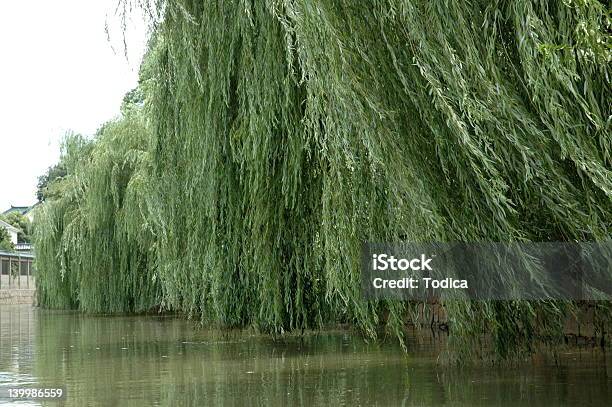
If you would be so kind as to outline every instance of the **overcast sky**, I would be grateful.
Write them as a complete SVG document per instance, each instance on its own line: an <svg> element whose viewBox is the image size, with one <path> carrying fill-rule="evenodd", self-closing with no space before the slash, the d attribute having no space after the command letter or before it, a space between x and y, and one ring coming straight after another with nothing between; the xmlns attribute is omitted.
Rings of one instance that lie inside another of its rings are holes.
<svg viewBox="0 0 612 407"><path fill-rule="evenodd" d="M3 1L0 5L0 213L10 206L30 205L36 202L35 193L37 179L49 166L57 162L59 155L59 141L68 129L90 136L105 121L117 116L123 95L137 85L137 73L145 42L144 23L135 15L127 32L128 60L123 53L123 38L118 19L114 16L117 0L97 0L93 1L73 0L30 0L26 1ZM105 21L109 21L110 43L105 32Z"/></svg>

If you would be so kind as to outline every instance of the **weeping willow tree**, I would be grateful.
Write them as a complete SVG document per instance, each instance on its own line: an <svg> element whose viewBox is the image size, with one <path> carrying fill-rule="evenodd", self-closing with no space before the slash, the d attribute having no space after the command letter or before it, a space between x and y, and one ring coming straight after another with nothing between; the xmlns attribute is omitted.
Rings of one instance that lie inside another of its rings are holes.
<svg viewBox="0 0 612 407"><path fill-rule="evenodd" d="M146 106L151 132L150 161L134 172L148 183L130 206L97 202L116 179L109 177L90 198L71 203L83 222L102 234L107 226L127 240L112 243L120 259L133 229L146 224L147 232L136 237L138 253L148 253L146 264L125 274L159 283L161 306L226 326L254 326L270 332L319 327L326 322L350 322L373 338L381 325L401 337L406 320L417 317L416 305L394 301L365 301L360 290L359 254L363 241L600 241L610 238L612 207L610 64L612 59L609 12L601 1L539 0L450 2L444 1L226 1L162 0L137 4L154 15L154 34L146 64L152 75ZM569 301L450 302L445 303L456 347L475 346L484 330L491 332L497 352L504 357L530 348L539 336L558 342L565 319L577 306ZM102 262L113 285L95 288L109 296L131 290L133 280L117 280L98 245L71 251L93 241L91 232L78 234L57 229L62 239L40 232L41 243L76 254L75 261ZM53 290L77 292L92 281L48 280ZM48 263L53 276L83 267L50 255ZM607 301L596 304L597 319L608 322L611 312ZM78 305L91 309L102 304L93 298ZM44 222L53 220L51 204ZM126 226L120 219L136 218Z"/></svg>
<svg viewBox="0 0 612 407"><path fill-rule="evenodd" d="M93 141L77 135L70 135L65 139L61 160L68 174L52 184L54 198L46 201L37 216L36 239L38 304L52 308L77 308L91 312L146 311L159 304L161 291L155 276L155 247L150 226L145 216L148 166L148 134L141 117L136 112L128 112L124 118L104 124Z"/></svg>
<svg viewBox="0 0 612 407"><path fill-rule="evenodd" d="M372 335L383 314L389 327L399 333L406 313L405 304L364 302L359 291L359 251L362 241L579 241L609 239L611 219L610 56L609 15L600 2L377 2L224 2L166 1L158 31L156 88L153 95L155 183L160 204L155 219L160 228L160 272L169 305L190 312L197 312L227 324L253 324L278 330L307 326L330 317L351 321ZM528 344L539 329L559 331L570 304L515 302L447 303L457 340L473 338L483 325L491 328L501 350Z"/></svg>

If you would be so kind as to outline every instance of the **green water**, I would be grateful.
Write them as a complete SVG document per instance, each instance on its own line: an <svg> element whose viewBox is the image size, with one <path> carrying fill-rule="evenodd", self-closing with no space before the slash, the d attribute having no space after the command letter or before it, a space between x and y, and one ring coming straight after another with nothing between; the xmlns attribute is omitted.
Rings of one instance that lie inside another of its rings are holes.
<svg viewBox="0 0 612 407"><path fill-rule="evenodd" d="M560 366L556 366L542 358L525 365L509 368L451 368L436 363L436 358L444 344L440 339L410 339L407 357L395 344L366 344L359 337L343 332L273 341L270 337L246 333L226 333L196 329L192 323L176 317L138 316L86 316L72 312L38 310L27 306L0 306L0 387L65 387L67 397L60 401L43 401L42 405L90 406L213 405L257 405L274 406L297 405L348 405L411 406L446 405L481 406L554 405L577 406L612 405L612 361L598 350L586 349L564 352ZM41 405L32 401L19 404L3 401L10 405Z"/></svg>

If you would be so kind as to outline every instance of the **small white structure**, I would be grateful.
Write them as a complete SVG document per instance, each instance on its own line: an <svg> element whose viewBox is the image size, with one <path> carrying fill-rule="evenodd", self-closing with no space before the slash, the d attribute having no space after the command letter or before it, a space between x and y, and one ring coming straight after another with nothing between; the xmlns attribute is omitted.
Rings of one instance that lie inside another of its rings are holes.
<svg viewBox="0 0 612 407"><path fill-rule="evenodd" d="M18 241L18 234L19 230L11 225L1 220L0 221L0 227L6 229L10 237L11 242L15 245L17 245Z"/></svg>

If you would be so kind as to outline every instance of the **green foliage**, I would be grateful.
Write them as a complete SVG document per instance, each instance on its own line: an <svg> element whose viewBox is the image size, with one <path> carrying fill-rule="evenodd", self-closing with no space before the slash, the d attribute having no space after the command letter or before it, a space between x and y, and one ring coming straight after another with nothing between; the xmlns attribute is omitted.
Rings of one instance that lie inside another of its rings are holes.
<svg viewBox="0 0 612 407"><path fill-rule="evenodd" d="M609 237L611 205L609 72L608 65L587 57L576 48L571 59L545 54L541 46L562 41L588 48L576 30L585 20L604 37L608 23L599 2L583 3L577 8L558 2L374 2L366 6L343 2L260 2L249 6L236 1L217 5L187 1L167 1L155 56L158 68L151 106L155 140L155 182L161 203L155 217L160 230L160 273L170 306L229 324L251 324L278 331L304 326L330 318L352 321L372 336L381 316L388 315L387 325L399 335L404 321L404 305L366 303L359 294L359 249L362 241L499 241L600 240ZM537 318L560 322L568 313L552 303L458 303L447 305L455 324L454 337L458 342L476 337L474 318L492 328L497 341L512 349L530 343ZM520 325L524 331L512 333Z"/></svg>
<svg viewBox="0 0 612 407"><path fill-rule="evenodd" d="M14 250L14 246L10 238L8 231L4 228L0 226L0 251L9 251L9 252Z"/></svg>
<svg viewBox="0 0 612 407"><path fill-rule="evenodd" d="M71 192L47 206L46 229L60 235L39 234L49 251L48 276L101 268L112 275L106 254L135 245L146 255L145 265L129 272L142 278L158 278L163 307L227 326L253 326L272 332L317 327L326 322L351 322L372 338L381 324L400 337L414 306L396 302L367 302L360 293L359 254L362 241L597 241L609 238L612 223L610 14L599 1L374 1L366 3L331 1L198 2L190 0L157 1L152 10L163 10L143 66L140 91L126 96L125 102L145 101L145 115L150 125L150 148L143 133L138 149L130 143L129 120L106 127L91 154L74 158L87 161L65 185ZM491 331L497 352L504 357L528 350L539 337L558 342L563 322L576 304L549 302L455 302L445 303L456 348L477 347L482 332ZM123 281L54 280L48 286L77 291L89 287L107 298L134 286ZM112 171L136 151L141 158L128 174L115 179ZM123 300L101 308L101 301L79 300L83 309L131 310ZM128 221L126 241L104 239L121 224ZM604 320L611 314L608 304L597 310ZM127 209L116 197L133 196ZM73 257L50 256L59 248Z"/></svg>
<svg viewBox="0 0 612 407"><path fill-rule="evenodd" d="M0 218L5 222L19 229L18 234L18 243L31 243L32 226L31 222L26 216L22 215L18 212L12 212L5 215Z"/></svg>
<svg viewBox="0 0 612 407"><path fill-rule="evenodd" d="M66 176L66 169L62 166L62 162L48 168L46 173L38 177L37 190L36 195L39 202L43 202L49 197L53 198L52 193L49 189L50 184L51 184L56 180Z"/></svg>
<svg viewBox="0 0 612 407"><path fill-rule="evenodd" d="M95 141L89 141L77 135L69 135L64 142L61 164L67 169L67 175L55 184L58 198L46 201L37 217L36 242L39 305L55 308L79 308L86 311L110 312L147 310L160 303L160 290L155 278L155 269L151 231L142 213L147 186L143 174L147 171L148 161L146 130L140 117L133 115L106 124L99 132Z"/></svg>

